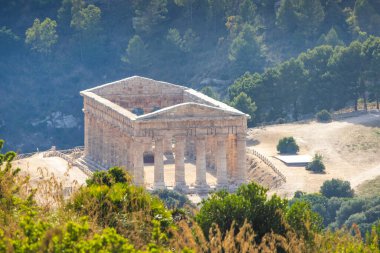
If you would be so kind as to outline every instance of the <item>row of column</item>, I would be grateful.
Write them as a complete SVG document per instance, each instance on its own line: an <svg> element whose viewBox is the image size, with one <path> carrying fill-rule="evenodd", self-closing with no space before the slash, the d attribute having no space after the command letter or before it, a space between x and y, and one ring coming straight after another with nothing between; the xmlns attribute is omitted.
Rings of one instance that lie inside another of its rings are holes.
<svg viewBox="0 0 380 253"><path fill-rule="evenodd" d="M140 185L144 185L144 153L147 145L152 145L152 140L145 138L135 138L127 136L121 132L119 128L112 126L106 122L97 121L94 117L86 114L85 119L85 155L104 167L115 166L121 166L134 171L129 171L133 175L135 184ZM214 151L217 183L218 188L226 188L229 182L228 177L232 177L232 181L237 184L243 183L247 176L246 172L245 155L246 143L244 134L237 134L233 145L236 150L231 154L227 154L228 144L228 135L216 135L216 150ZM175 145L174 149L175 159L175 188L179 190L187 189L185 178L185 158L186 136L174 136ZM206 180L206 136L195 136L196 170L196 176L195 187L201 190L206 190L208 187ZM165 138L161 136L154 137L154 187L160 189L165 187L164 176L164 163L163 158L165 150ZM228 166L227 156L234 156L233 159L234 166ZM233 171L228 172L228 168Z"/></svg>
<svg viewBox="0 0 380 253"><path fill-rule="evenodd" d="M215 156L216 166L217 188L225 188L228 184L227 159L227 135L216 136L216 147ZM196 139L196 175L195 188L202 190L206 190L208 187L206 180L206 136L198 136ZM183 190L187 188L185 180L185 169L184 158L186 138L185 136L175 136L175 146L174 150L175 158L175 188L179 190ZM156 137L154 140L154 188L160 189L165 187L164 176L164 165L163 158L164 152L163 137ZM246 175L245 152L246 144L244 135L238 135L236 139L236 170L232 172L233 181L237 184L241 184L245 181ZM141 162L137 163L142 166L136 169L139 170L143 167L143 153L139 149L135 154L135 158ZM136 182L143 183L143 174L135 174Z"/></svg>
<svg viewBox="0 0 380 253"><path fill-rule="evenodd" d="M119 128L111 125L106 122L96 120L96 118L86 114L85 119L85 156L89 158L93 161L101 165L106 168L113 166L122 166L128 168L130 168L132 164L131 158L134 156L131 153L131 139L126 136L121 132Z"/></svg>

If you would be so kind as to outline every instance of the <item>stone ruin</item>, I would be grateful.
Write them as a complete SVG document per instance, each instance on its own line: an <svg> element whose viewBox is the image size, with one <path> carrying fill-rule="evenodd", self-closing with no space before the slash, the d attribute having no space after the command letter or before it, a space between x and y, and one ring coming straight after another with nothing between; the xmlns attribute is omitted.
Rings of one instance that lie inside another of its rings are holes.
<svg viewBox="0 0 380 253"><path fill-rule="evenodd" d="M174 189L184 192L207 192L211 189L206 180L206 170L215 170L217 183L215 188L233 188L245 182L247 176L246 159L246 145L247 115L225 104L187 87L181 86L137 76L127 78L79 92L84 100L84 118L85 144L84 160L94 168L102 169L117 166L124 168L133 176L133 182L137 185L144 186L144 163L154 163L154 189L161 189L166 187L164 179L164 156L173 157L175 165L175 182ZM196 179L194 187L190 187L185 180L185 159L195 161L196 171Z"/></svg>

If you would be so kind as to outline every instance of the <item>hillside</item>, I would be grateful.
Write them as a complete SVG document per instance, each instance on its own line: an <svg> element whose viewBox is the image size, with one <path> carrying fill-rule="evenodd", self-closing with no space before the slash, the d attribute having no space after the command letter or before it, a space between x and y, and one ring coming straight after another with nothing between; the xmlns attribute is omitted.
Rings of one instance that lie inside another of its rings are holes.
<svg viewBox="0 0 380 253"><path fill-rule="evenodd" d="M294 196L294 192L299 191L310 193L318 192L324 181L334 178L350 181L352 187L355 188L366 180L373 179L380 174L380 114L377 110L360 116L347 118L329 123L319 123L314 121L303 123L298 123L275 125L258 128L254 128L249 131L249 137L255 141L251 147L268 157L286 177L287 182L274 191L282 196L290 198ZM304 167L289 167L274 157L277 153L276 148L279 139L293 135L300 147L300 154L307 154L313 157L315 153L322 154L326 169L326 174L316 174L306 170Z"/></svg>
<svg viewBox="0 0 380 253"><path fill-rule="evenodd" d="M290 0L232 0L219 2L210 0L130 0L126 1L86 0L32 0L3 1L0 10L0 92L2 99L0 106L0 135L8 141L8 148L23 152L47 149L54 145L60 148L68 148L82 144L83 128L82 102L78 92L86 88L136 74L198 88L210 85L224 99L230 99L227 89L236 79L247 71L261 74L266 68L274 66L309 49L320 45L347 46L353 41L363 41L371 35L378 36L380 5L376 0L327 1L323 0L302 1ZM281 110L276 109L268 118L267 104L257 100L259 116L256 121L272 121L291 113L292 109L281 101ZM358 93L350 90L349 100L357 99ZM255 102L258 97L244 90ZM319 104L307 112L321 109ZM268 80L269 84L276 84L276 80Z"/></svg>

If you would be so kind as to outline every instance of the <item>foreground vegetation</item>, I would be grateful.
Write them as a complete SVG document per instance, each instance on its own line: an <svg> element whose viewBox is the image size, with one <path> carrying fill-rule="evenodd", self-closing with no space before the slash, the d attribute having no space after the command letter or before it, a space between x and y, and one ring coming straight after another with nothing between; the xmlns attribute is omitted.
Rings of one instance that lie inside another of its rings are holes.
<svg viewBox="0 0 380 253"><path fill-rule="evenodd" d="M275 195L268 197L266 189L253 183L241 186L234 195L223 191L212 194L210 198L203 201L199 211L186 204L186 198L178 194L165 191L154 194L172 200L163 202L157 197L131 184L131 178L121 169L116 167L104 172L98 172L69 199L57 198L55 205L37 206L35 199L40 197L35 190L28 190L28 179L18 175L19 170L11 167L15 152L9 152L0 155L0 252L189 252L379 252L380 225L373 224L372 230L363 240L354 224L352 231L339 230L332 232L323 230L321 218L312 210L308 202L296 200L292 205L288 205L287 201Z"/></svg>
<svg viewBox="0 0 380 253"><path fill-rule="evenodd" d="M363 236L368 237L372 226L380 219L380 198L377 194L371 197L355 196L349 182L337 179L333 179L324 182L320 189L320 193L306 194L299 192L295 193L295 198L290 201L291 203L295 203L299 201L306 201L314 212L318 213L322 220L324 227L334 230L344 227L348 228L355 226L356 228Z"/></svg>

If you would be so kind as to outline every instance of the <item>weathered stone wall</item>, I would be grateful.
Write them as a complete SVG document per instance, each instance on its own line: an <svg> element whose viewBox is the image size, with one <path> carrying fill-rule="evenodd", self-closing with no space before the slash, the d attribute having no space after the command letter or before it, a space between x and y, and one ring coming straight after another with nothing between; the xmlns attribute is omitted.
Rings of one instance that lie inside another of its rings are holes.
<svg viewBox="0 0 380 253"><path fill-rule="evenodd" d="M165 152L173 157L175 164L175 189L186 190L184 160L189 159L195 159L196 167L196 189L201 192L209 190L206 180L206 168L213 168L220 188L227 187L228 183L234 184L244 182L246 177L245 154L245 135L247 127L247 116L239 111L187 88L138 77L134 77L81 92L84 99L85 127L85 154L87 158L105 167L118 166L126 168L134 177L134 182L139 185L144 185L144 155L154 156L155 175L154 182L155 187L160 188L165 186L163 179L163 156ZM133 108L144 108L145 115L138 116L131 112ZM164 108L156 112L148 113L156 107Z"/></svg>

